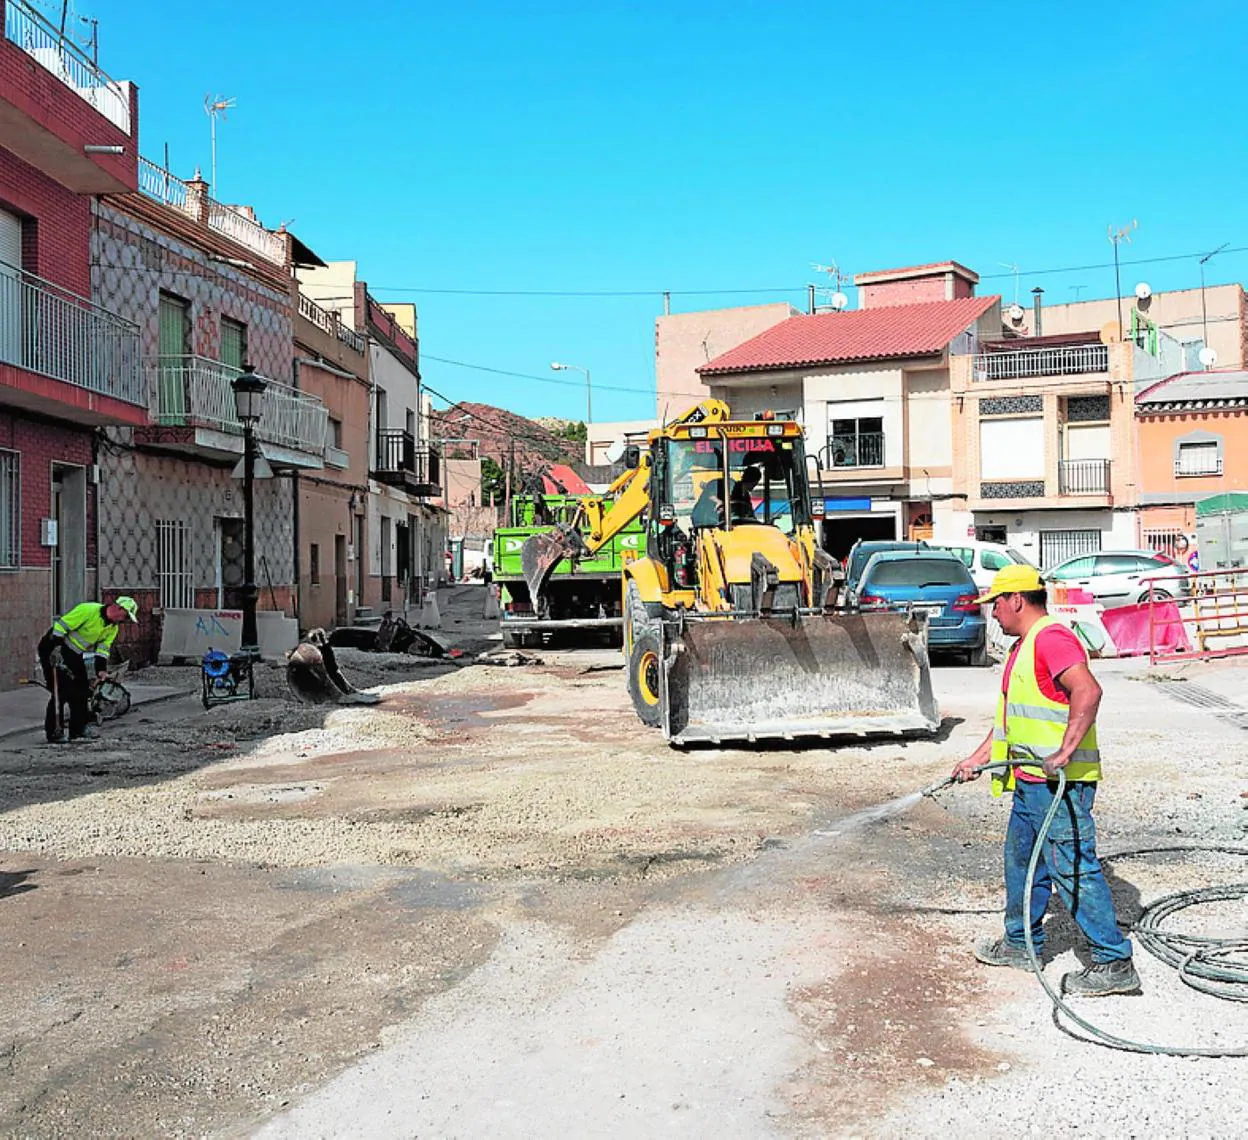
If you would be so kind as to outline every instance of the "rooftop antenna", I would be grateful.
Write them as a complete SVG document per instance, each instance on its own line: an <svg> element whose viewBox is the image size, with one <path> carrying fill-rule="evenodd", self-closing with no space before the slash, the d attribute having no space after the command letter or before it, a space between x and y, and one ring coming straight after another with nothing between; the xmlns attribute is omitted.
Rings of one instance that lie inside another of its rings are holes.
<svg viewBox="0 0 1248 1140"><path fill-rule="evenodd" d="M848 306L849 299L844 290L844 285L852 282L852 275L843 272L834 260L829 264L811 263L812 268L821 273L827 273L834 284L834 288L825 287L817 291L822 295L828 297L830 306L833 311L840 312Z"/></svg>
<svg viewBox="0 0 1248 1140"><path fill-rule="evenodd" d="M1119 245L1124 241L1130 244L1132 231L1138 228L1138 222L1134 219L1128 224L1116 229L1112 224L1108 226L1107 236L1114 249L1114 260L1119 342L1123 337L1123 323L1119 260Z"/></svg>
<svg viewBox="0 0 1248 1140"><path fill-rule="evenodd" d="M1014 307L1018 307L1019 275L1019 266L1015 263L1002 263L997 264L1013 273L1014 287L1013 303Z"/></svg>
<svg viewBox="0 0 1248 1140"><path fill-rule="evenodd" d="M1078 302L1080 298L1080 292L1087 287L1085 283L1074 283L1069 286L1074 293L1076 302Z"/></svg>
<svg viewBox="0 0 1248 1140"><path fill-rule="evenodd" d="M216 127L218 115L224 122L227 118L226 112L236 106L236 100L218 95L215 98L210 94L205 97L205 110L210 119L211 127L211 186L213 194L217 199L221 200L217 185L216 158Z"/></svg>

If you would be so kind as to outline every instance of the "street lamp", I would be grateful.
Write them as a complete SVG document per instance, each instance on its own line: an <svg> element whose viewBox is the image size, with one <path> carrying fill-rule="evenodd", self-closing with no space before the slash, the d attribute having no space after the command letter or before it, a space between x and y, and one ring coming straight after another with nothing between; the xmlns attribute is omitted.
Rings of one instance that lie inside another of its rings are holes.
<svg viewBox="0 0 1248 1140"><path fill-rule="evenodd" d="M266 383L255 374L253 365L244 364L242 373L232 381L236 415L242 425L244 434L244 580L242 589L243 611L241 650L255 659L259 657L259 644L256 609L259 592L255 580L253 491L256 448L254 430L263 413Z"/></svg>
<svg viewBox="0 0 1248 1140"><path fill-rule="evenodd" d="M592 423L592 395L589 370L580 366L556 362L552 362L550 366L552 370L558 371L567 370L574 370L582 372L586 377L587 415L586 424Z"/></svg>

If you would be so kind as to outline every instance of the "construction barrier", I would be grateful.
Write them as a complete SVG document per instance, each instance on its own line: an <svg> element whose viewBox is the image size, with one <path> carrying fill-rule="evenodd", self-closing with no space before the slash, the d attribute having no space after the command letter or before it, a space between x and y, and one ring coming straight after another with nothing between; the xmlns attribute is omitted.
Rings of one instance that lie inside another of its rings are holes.
<svg viewBox="0 0 1248 1140"><path fill-rule="evenodd" d="M1195 572L1186 576L1190 593L1179 602L1153 599L1151 588L1148 602L1142 608L1147 610L1148 632L1147 644L1150 664L1177 659L1201 659L1248 654L1248 568ZM1166 583L1160 583L1157 589L1166 589ZM1115 611L1108 611L1101 617L1106 618Z"/></svg>

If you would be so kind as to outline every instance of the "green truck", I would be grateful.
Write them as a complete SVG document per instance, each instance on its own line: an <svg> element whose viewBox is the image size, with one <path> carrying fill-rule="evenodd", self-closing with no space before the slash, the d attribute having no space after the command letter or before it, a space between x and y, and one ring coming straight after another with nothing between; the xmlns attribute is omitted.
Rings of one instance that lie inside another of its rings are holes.
<svg viewBox="0 0 1248 1140"><path fill-rule="evenodd" d="M544 614L535 611L523 571L522 554L525 543L534 536L549 533L558 528L574 526L584 532L585 524L581 501L592 496L545 494L516 496L512 502L510 525L496 529L493 540L493 578L499 588L500 623L504 645L510 648L539 647L545 633L591 630L606 631L614 644L620 644L622 627L622 564L644 553L645 538L642 518L634 519L594 555L574 564L566 559L557 563L543 592L547 603Z"/></svg>

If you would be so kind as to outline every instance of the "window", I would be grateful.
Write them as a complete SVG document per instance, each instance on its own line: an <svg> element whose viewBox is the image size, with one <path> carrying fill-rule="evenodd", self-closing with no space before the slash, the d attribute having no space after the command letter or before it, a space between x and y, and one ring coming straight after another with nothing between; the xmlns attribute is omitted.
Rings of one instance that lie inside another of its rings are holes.
<svg viewBox="0 0 1248 1140"><path fill-rule="evenodd" d="M14 451L0 450L0 569L16 569L20 567L20 454Z"/></svg>
<svg viewBox="0 0 1248 1140"><path fill-rule="evenodd" d="M973 587L973 582L965 566L953 559L939 558L907 558L880 562L869 568L864 581L864 589L892 586L958 586Z"/></svg>
<svg viewBox="0 0 1248 1140"><path fill-rule="evenodd" d="M194 609L194 594L190 570L189 538L187 524L181 520L156 520L158 604L163 608Z"/></svg>
<svg viewBox="0 0 1248 1140"><path fill-rule="evenodd" d="M310 548L309 571L309 577L310 585L317 586L320 584L320 548L318 543L311 543Z"/></svg>
<svg viewBox="0 0 1248 1140"><path fill-rule="evenodd" d="M343 425L341 420L330 417L328 421L329 429L329 440L330 446L341 449L342 445L342 439Z"/></svg>
<svg viewBox="0 0 1248 1140"><path fill-rule="evenodd" d="M868 417L832 419L829 439L828 454L830 468L880 466L884 465L883 417Z"/></svg>
<svg viewBox="0 0 1248 1140"><path fill-rule="evenodd" d="M1051 575L1058 580L1066 580L1090 577L1093 572L1096 560L1090 556L1074 559L1061 567Z"/></svg>
<svg viewBox="0 0 1248 1140"><path fill-rule="evenodd" d="M1215 439L1189 442L1182 442L1178 444L1175 460L1175 476L1218 475L1222 474L1223 466L1220 441Z"/></svg>
<svg viewBox="0 0 1248 1140"><path fill-rule="evenodd" d="M975 552L972 548L960 547L949 547L948 549L953 553L958 556L963 563L968 569L972 569L974 565Z"/></svg>
<svg viewBox="0 0 1248 1140"><path fill-rule="evenodd" d="M999 552L990 550L982 550L980 556L980 563L982 568L989 571L996 571L1001 569L1006 566L1011 564L1011 559L1005 555Z"/></svg>
<svg viewBox="0 0 1248 1140"><path fill-rule="evenodd" d="M240 371L247 360L247 325L224 316L221 320L221 334L220 357L221 362Z"/></svg>
<svg viewBox="0 0 1248 1140"><path fill-rule="evenodd" d="M1102 555L1096 558L1096 574L1132 574L1153 566L1152 560L1129 554L1117 554L1115 555Z"/></svg>
<svg viewBox="0 0 1248 1140"><path fill-rule="evenodd" d="M1070 558L1087 553L1095 553L1101 549L1101 531L1088 529L1086 530L1057 530L1040 532L1040 564L1043 569L1054 566Z"/></svg>

